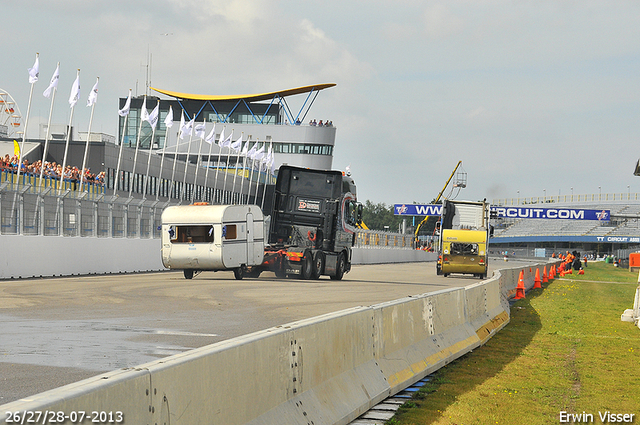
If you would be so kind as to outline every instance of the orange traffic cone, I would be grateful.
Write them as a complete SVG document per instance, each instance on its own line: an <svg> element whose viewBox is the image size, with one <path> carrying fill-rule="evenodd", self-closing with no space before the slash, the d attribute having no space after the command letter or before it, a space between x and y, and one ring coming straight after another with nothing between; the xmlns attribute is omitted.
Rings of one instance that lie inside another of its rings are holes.
<svg viewBox="0 0 640 425"><path fill-rule="evenodd" d="M546 264L543 269L543 274L542 279L543 277L542 283L548 283L548 278Z"/></svg>
<svg viewBox="0 0 640 425"><path fill-rule="evenodd" d="M553 266L552 264L551 271L552 271L551 276L552 279L555 279L556 273L556 268L555 263Z"/></svg>
<svg viewBox="0 0 640 425"><path fill-rule="evenodd" d="M573 274L572 271L572 269L570 268L564 272L566 273L564 274Z"/></svg>
<svg viewBox="0 0 640 425"><path fill-rule="evenodd" d="M581 268L578 273L580 275L584 275L584 270Z"/></svg>
<svg viewBox="0 0 640 425"><path fill-rule="evenodd" d="M522 299L525 298L524 276L524 271L520 271L519 278L516 289L516 294L514 298L516 300Z"/></svg>
<svg viewBox="0 0 640 425"><path fill-rule="evenodd" d="M565 273L564 270L561 270L559 274L561 276L559 277L564 277Z"/></svg>
<svg viewBox="0 0 640 425"><path fill-rule="evenodd" d="M541 283L540 273L539 268L536 268L536 271L534 281L534 289L538 288L542 288Z"/></svg>

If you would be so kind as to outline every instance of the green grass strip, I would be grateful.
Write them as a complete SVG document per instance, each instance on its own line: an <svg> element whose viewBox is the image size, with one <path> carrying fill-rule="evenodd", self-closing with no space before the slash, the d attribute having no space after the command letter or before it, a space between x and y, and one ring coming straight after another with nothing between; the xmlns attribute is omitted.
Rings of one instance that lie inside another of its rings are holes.
<svg viewBox="0 0 640 425"><path fill-rule="evenodd" d="M395 425L428 424L466 425L471 424L561 424L561 413L583 415L584 423L603 423L599 415L609 412L615 414L634 414L632 423L640 423L640 329L629 322L621 322L620 317L625 309L632 308L639 275L601 262L588 264L584 275L568 275L527 293L526 298L512 305L510 323L483 346L453 362L436 373L435 379L424 387L408 405L403 408L387 423Z"/></svg>

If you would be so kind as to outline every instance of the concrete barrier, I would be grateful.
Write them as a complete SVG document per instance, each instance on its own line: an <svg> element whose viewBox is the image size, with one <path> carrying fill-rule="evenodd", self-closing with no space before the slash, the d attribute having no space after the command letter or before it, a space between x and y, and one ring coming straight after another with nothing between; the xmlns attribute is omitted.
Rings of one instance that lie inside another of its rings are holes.
<svg viewBox="0 0 640 425"><path fill-rule="evenodd" d="M405 388L435 370L483 344L509 321L509 299L515 291L521 267L498 271L491 279L462 288L456 288L410 297L366 307L358 307L261 331L162 359L133 368L102 375L1 406L0 411L60 411L68 415L73 411L121 412L127 423L187 424L209 423L230 425L241 424L346 424L385 398ZM525 286L532 287L536 268L543 269L541 264L525 268ZM0 423L8 422L5 414Z"/></svg>
<svg viewBox="0 0 640 425"><path fill-rule="evenodd" d="M106 238L84 237L42 236L0 235L0 279L98 274L115 273L126 273L165 270L161 260L160 239Z"/></svg>
<svg viewBox="0 0 640 425"><path fill-rule="evenodd" d="M352 250L352 264L376 264L395 263L418 262L429 262L437 260L437 253L423 251L414 249L404 248L374 247L354 247Z"/></svg>
<svg viewBox="0 0 640 425"><path fill-rule="evenodd" d="M0 235L0 279L120 273L130 273L165 270L161 260L161 239L111 238L44 236ZM365 248L355 247L353 251L353 264L373 264L407 262L435 261L436 254L414 249L378 247Z"/></svg>

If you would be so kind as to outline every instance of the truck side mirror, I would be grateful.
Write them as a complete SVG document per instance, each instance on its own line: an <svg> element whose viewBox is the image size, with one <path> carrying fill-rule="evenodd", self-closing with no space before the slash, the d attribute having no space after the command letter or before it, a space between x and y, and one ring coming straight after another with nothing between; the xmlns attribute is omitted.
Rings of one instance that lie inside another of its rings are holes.
<svg viewBox="0 0 640 425"><path fill-rule="evenodd" d="M361 224L362 223L363 211L363 206L360 202L357 206L357 216L356 218L357 224Z"/></svg>

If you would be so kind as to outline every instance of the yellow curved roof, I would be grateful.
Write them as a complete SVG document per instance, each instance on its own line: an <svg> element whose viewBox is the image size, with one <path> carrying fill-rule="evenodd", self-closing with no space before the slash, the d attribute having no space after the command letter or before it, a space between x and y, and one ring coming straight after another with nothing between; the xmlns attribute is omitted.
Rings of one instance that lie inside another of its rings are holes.
<svg viewBox="0 0 640 425"><path fill-rule="evenodd" d="M159 89L158 88L150 87L153 90L159 93L176 98L193 100L210 101L223 101L244 100L248 102L253 102L257 101L270 100L277 95L284 97L299 94L308 93L314 90L318 91L335 86L337 84L331 83L324 84L312 85L278 91L258 94L238 95L202 95L183 93Z"/></svg>

